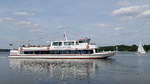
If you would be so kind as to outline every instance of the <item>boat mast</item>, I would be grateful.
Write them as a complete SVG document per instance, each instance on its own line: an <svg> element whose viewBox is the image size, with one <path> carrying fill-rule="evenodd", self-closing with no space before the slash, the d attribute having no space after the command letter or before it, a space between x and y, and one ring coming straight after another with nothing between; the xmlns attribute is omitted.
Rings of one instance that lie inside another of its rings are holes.
<svg viewBox="0 0 150 84"><path fill-rule="evenodd" d="M143 54L145 54L146 53L142 44L140 43L138 47L138 51L136 52Z"/></svg>
<svg viewBox="0 0 150 84"><path fill-rule="evenodd" d="M66 35L66 31L64 34L65 41L66 40L67 41L68 40Z"/></svg>

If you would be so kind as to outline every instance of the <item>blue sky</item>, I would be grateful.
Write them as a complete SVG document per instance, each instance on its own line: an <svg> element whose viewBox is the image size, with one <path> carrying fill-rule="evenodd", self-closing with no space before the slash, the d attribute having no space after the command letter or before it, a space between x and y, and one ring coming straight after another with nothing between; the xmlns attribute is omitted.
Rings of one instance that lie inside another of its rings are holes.
<svg viewBox="0 0 150 84"><path fill-rule="evenodd" d="M150 35L150 0L0 0L0 30L1 28L0 35L0 48L9 48L9 43L13 43L16 46L29 43L38 44L46 44L46 41L51 40L49 41L56 40L60 40L64 39L63 36L64 32L66 32L69 39L77 39L85 37L89 37L93 40L91 41L96 43L100 46L106 45L127 44L138 44L140 40L144 44L150 44L150 39L149 41Z"/></svg>

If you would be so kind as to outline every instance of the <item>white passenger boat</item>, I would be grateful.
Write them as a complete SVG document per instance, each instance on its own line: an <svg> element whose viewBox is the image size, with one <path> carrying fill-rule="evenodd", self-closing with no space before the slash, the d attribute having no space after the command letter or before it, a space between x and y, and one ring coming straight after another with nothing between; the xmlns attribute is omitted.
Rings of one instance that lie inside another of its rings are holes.
<svg viewBox="0 0 150 84"><path fill-rule="evenodd" d="M12 50L11 49L10 54L9 58L26 58L24 59L28 58L45 59L91 59L106 58L114 55L116 53L113 51L108 51L98 52L97 50L97 46L94 44L90 43L90 39L88 38L83 38L85 39L73 40L67 40L67 39L63 41L53 41L48 43L50 44L42 46L41 44L41 46L29 45L24 45L20 47L17 49Z"/></svg>

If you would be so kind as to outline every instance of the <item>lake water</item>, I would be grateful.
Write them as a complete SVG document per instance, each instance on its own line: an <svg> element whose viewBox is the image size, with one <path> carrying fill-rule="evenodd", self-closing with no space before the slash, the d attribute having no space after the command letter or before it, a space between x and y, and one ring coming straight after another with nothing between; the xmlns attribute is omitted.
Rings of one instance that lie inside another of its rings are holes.
<svg viewBox="0 0 150 84"><path fill-rule="evenodd" d="M130 52L121 52L119 53L115 56L108 59L86 59L82 60L78 59L62 59L64 60L58 59L10 59L6 57L10 54L6 52L0 52L0 84L150 84L150 53L145 54L140 56L134 53Z"/></svg>

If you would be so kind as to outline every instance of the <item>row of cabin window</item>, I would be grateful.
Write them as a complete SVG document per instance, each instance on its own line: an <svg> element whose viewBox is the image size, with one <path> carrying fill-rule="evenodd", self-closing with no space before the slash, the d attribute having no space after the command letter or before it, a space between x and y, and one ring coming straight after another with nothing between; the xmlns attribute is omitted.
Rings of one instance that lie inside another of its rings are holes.
<svg viewBox="0 0 150 84"><path fill-rule="evenodd" d="M74 42L75 41L69 42L64 42L64 45L79 45L79 43L89 43L90 40L82 40L78 41ZM53 44L51 45L56 46L62 46L62 42L53 42Z"/></svg>
<svg viewBox="0 0 150 84"><path fill-rule="evenodd" d="M93 54L93 50L54 50L50 51L25 51L22 53L27 54Z"/></svg>
<svg viewBox="0 0 150 84"><path fill-rule="evenodd" d="M76 43L72 42L64 42L64 45L79 45L79 42L74 42ZM53 42L53 44L51 45L56 46L62 46L62 42Z"/></svg>

